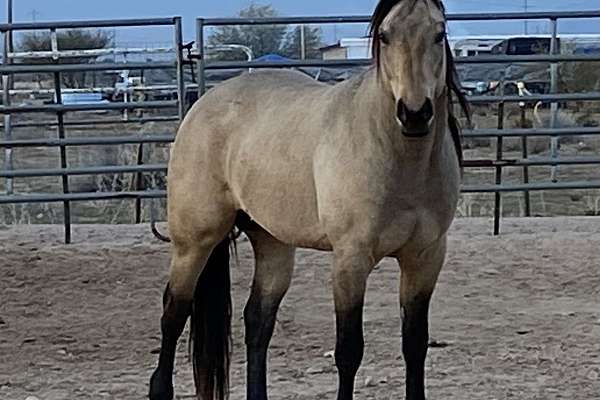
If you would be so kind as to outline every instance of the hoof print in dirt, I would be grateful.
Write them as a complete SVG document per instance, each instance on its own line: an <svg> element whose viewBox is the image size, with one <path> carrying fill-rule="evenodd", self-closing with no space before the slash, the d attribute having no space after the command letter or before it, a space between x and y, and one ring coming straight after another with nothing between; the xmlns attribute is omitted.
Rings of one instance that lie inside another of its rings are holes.
<svg viewBox="0 0 600 400"><path fill-rule="evenodd" d="M520 330L516 332L518 333L516 334L521 335L526 335L532 332L531 330Z"/></svg>
<svg viewBox="0 0 600 400"><path fill-rule="evenodd" d="M446 348L450 346L450 343L448 342L432 340L431 342L430 340L428 347L431 348Z"/></svg>

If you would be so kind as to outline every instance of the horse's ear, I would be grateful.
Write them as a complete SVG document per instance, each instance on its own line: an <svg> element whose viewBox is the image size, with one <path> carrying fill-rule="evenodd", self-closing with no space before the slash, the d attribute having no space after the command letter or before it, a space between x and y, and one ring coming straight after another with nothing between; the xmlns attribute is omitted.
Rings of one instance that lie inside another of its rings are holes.
<svg viewBox="0 0 600 400"><path fill-rule="evenodd" d="M444 3L443 5L443 1L439 0L435 0L436 5L438 6L441 11L445 14L446 13L446 9Z"/></svg>

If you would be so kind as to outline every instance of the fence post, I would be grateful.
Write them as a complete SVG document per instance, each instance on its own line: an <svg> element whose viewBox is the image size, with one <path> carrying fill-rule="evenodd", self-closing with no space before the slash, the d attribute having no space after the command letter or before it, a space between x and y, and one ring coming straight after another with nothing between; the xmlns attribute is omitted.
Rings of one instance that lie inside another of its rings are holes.
<svg viewBox="0 0 600 400"><path fill-rule="evenodd" d="M300 26L300 41L301 59L304 60L306 59L306 31L305 27L307 27L303 24L301 25Z"/></svg>
<svg viewBox="0 0 600 400"><path fill-rule="evenodd" d="M553 55L559 54L558 41L558 22L556 18L551 18L552 34L550 53ZM554 61L551 65L551 94L556 94L558 91L558 64ZM551 121L550 128L556 128L558 124L558 103L552 101L551 106ZM559 152L559 137L555 135L551 138L551 157L555 159L558 158ZM558 182L558 166L554 165L551 170L551 178L552 182Z"/></svg>
<svg viewBox="0 0 600 400"><path fill-rule="evenodd" d="M67 200L63 202L64 213L65 243L67 244L71 244L71 217L70 202ZM60 72L55 72L54 76L56 104L61 105L62 103L61 76ZM63 111L57 111L57 134L59 139L65 139L65 134L64 115ZM67 168L67 159L66 146L61 144L60 149L60 166L63 170ZM61 177L62 181L63 194L67 194L70 192L68 175L65 171Z"/></svg>
<svg viewBox="0 0 600 400"><path fill-rule="evenodd" d="M196 35L196 43L198 51L197 68L198 95L198 99L204 94L206 90L205 71L205 62L204 39L204 26L205 22L203 18L197 18Z"/></svg>
<svg viewBox="0 0 600 400"><path fill-rule="evenodd" d="M499 235L500 231L501 207L501 192L496 188L495 196L494 219L494 236ZM504 129L504 115L505 103L500 101L498 108L498 129ZM497 139L496 160L501 161L503 157L503 136L498 135ZM500 163L496 166L495 177L495 181L496 185L502 185L502 176L503 170ZM504 92L504 83L502 83L501 92L502 96Z"/></svg>
<svg viewBox="0 0 600 400"><path fill-rule="evenodd" d="M7 65L11 63L9 55L11 44L11 31L9 30L3 32L3 65ZM11 74L6 74L2 75L3 95L3 106L9 106L10 104ZM7 141L12 140L12 114L8 113L4 115L4 140ZM4 151L5 152L4 167L5 170L13 170L13 155L11 147L6 147ZM14 182L12 178L6 178L5 182L6 182L5 188L8 195L14 194Z"/></svg>
<svg viewBox="0 0 600 400"><path fill-rule="evenodd" d="M525 211L525 216L530 218L531 214L531 205L530 192L527 190L524 191ZM522 142L522 157L525 161L528 157L528 136L523 136L521 140ZM521 107L521 128L526 128L526 102ZM524 165L523 170L523 183L528 185L529 181L529 167Z"/></svg>
<svg viewBox="0 0 600 400"><path fill-rule="evenodd" d="M142 199L138 196L135 201L135 223L140 225L142 218ZM143 191L147 188L145 188L144 176L142 172L138 172L137 174L134 174L135 188L136 191ZM137 162L137 166L145 164L143 161L144 153L143 149L144 143L140 143L138 147Z"/></svg>
<svg viewBox="0 0 600 400"><path fill-rule="evenodd" d="M182 121L185 115L186 107L185 84L183 57L183 44L182 21L182 17L174 17L174 42L176 50L177 76L177 92L179 103L178 110L180 121Z"/></svg>
<svg viewBox="0 0 600 400"><path fill-rule="evenodd" d="M65 230L65 244L71 244L71 215L70 202L67 200L63 202L63 209L64 213L63 217ZM55 101L57 105L62 105L62 90L61 73L58 71L54 73L55 95ZM61 140L65 138L64 112L59 110L57 113L57 131L58 139ZM58 43L56 29L51 29L51 41L52 51L56 53L54 57L54 62L58 63ZM67 159L66 146L64 145L59 146L60 152L60 165L61 169L66 170L67 166ZM69 178L68 173L64 172L61 176L63 193L66 194L70 193L69 186Z"/></svg>

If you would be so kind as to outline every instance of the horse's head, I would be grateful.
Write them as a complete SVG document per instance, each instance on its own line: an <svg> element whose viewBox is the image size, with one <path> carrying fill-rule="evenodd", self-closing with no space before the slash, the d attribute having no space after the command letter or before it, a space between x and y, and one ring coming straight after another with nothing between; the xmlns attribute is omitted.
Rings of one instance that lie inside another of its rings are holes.
<svg viewBox="0 0 600 400"><path fill-rule="evenodd" d="M440 0L381 0L374 14L371 26L371 32L373 43L373 54L380 79L393 96L396 103L396 117L404 135L411 137L423 137L428 135L437 112L436 105L453 91L462 99L458 84L455 79L456 75L451 53L446 36L446 20L443 6Z"/></svg>

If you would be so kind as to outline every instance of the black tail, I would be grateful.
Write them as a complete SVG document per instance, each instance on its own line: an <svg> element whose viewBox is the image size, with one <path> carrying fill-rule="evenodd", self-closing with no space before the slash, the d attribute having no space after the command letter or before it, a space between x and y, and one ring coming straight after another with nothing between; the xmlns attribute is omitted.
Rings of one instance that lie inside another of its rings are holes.
<svg viewBox="0 0 600 400"><path fill-rule="evenodd" d="M229 251L230 240L225 238L213 251L197 283L192 309L190 338L192 350L194 376L197 392L206 400L223 400L227 397L229 372L231 340L231 318L232 310L230 290L231 286L230 280Z"/></svg>

